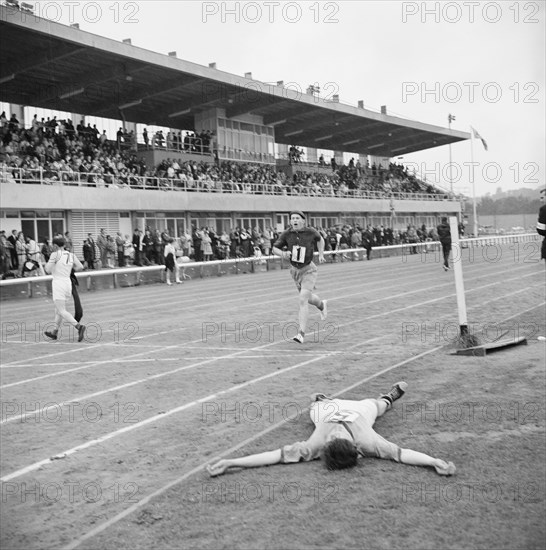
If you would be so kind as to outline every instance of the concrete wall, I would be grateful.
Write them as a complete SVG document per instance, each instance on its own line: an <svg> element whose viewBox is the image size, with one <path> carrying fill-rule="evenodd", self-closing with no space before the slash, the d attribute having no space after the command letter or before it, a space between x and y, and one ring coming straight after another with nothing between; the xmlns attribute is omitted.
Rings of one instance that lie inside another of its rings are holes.
<svg viewBox="0 0 546 550"><path fill-rule="evenodd" d="M327 197L252 195L236 193L213 193L145 190L78 187L78 186L1 183L2 209L84 210L139 211L200 211L223 212L285 212L298 209L308 212L359 212L390 213L390 199L359 199ZM460 213L460 203L455 201L430 201L394 200L397 216L407 213Z"/></svg>

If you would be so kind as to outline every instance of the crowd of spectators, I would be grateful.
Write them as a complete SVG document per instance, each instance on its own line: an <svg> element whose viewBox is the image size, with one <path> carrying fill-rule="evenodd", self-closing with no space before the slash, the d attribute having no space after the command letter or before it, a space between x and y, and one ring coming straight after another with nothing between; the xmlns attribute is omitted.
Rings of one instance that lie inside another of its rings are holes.
<svg viewBox="0 0 546 550"><path fill-rule="evenodd" d="M109 235L103 228L94 237L90 232L81 244L73 242L69 232L65 232L66 249L75 253L82 260L85 270L110 269L119 267L165 265L164 251L167 244L172 242L176 250L176 255L182 262L219 260L239 258L252 258L257 259L270 255L272 247L281 232L269 227L236 227L227 232L217 232L211 227L192 227L190 231L182 232L177 236L171 235L167 229L162 231L146 226L143 232L136 227L132 236L118 232ZM418 227L409 224L406 230L396 230L382 226L366 226L344 224L328 228L316 227L325 241L325 251L340 251L333 255L333 261L349 259L344 250L361 248L367 250L367 258L371 259L371 248L391 245L438 241L438 236L435 228L427 229L425 225ZM43 267L48 260L52 250L50 239L41 236L38 243L33 236L25 236L22 231L13 230L11 236L6 236L5 231L0 231L0 266L2 278L9 276L21 277L44 274ZM410 247L410 253L418 254L417 247Z"/></svg>
<svg viewBox="0 0 546 550"><path fill-rule="evenodd" d="M94 124L85 126L83 120L76 126L69 120L59 120L55 117L39 120L35 114L30 128L24 129L13 114L9 120L3 112L0 118L0 159L4 178L16 181L71 184L84 184L90 186L121 188L180 189L194 191L256 193L262 194L328 196L364 196L368 191L387 197L396 193L417 193L438 194L442 192L420 181L406 170L404 166L391 163L387 169L382 166L361 166L360 161L338 166L333 158L330 172L299 163L291 178L271 164L236 162L216 159L214 163L209 162L168 158L155 167L150 167L135 153L135 135L120 128L115 142L107 139L106 131L100 132ZM170 132L164 137L160 131L153 136L153 142L170 149L190 152L210 150L213 133L206 131L199 134ZM300 159L301 153L297 147L291 147L291 154L294 159ZM147 145L150 139L145 131L144 139ZM317 166L325 165L322 155Z"/></svg>
<svg viewBox="0 0 546 550"><path fill-rule="evenodd" d="M210 154L213 150L213 146L214 132L208 130L198 133L194 132L170 131L165 135L162 130L156 131L151 138L147 128L144 128L142 135L145 148L148 149L152 148L165 149L172 151L200 154Z"/></svg>

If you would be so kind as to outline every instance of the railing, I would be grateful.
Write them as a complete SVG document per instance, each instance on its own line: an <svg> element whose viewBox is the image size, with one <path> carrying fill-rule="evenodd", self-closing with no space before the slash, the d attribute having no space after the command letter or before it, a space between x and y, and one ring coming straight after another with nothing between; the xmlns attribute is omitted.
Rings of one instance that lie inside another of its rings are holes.
<svg viewBox="0 0 546 550"><path fill-rule="evenodd" d="M184 280L191 279L188 272L199 278L260 271L289 268L290 263L276 256L262 256L201 262L189 262L179 263L178 267ZM116 268L81 272L76 274L80 282L80 288L98 289L98 281L94 284L93 279L103 278L103 288L117 288L123 286L136 286L146 283L146 278L152 283L165 281L165 265L156 266ZM51 294L50 284L52 276L42 276L11 279L0 281L0 288L2 292L2 299L20 297L25 295L30 298L41 285L47 284L45 294ZM375 259L393 256L410 257L415 250L425 258L425 252L437 252L437 262L441 261L440 242L409 243L372 248L372 254ZM459 242L462 249L497 246L503 244L536 242L542 239L537 233L463 239ZM362 248L349 248L324 252L327 261L356 261L365 260L366 250ZM525 263L535 262L534 252L536 252L536 263L540 262L540 253L538 244L535 251L526 250L527 246L523 245L522 250L509 250ZM494 262L499 261L497 248L495 258L484 254L485 261ZM17 290L10 296L6 295L7 289L14 286ZM20 289L26 286L26 291Z"/></svg>
<svg viewBox="0 0 546 550"><path fill-rule="evenodd" d="M300 189L280 183L242 183L229 181L197 180L190 179L182 180L173 178L141 176L130 174L125 176L117 177L111 174L68 172L58 170L42 169L23 169L4 166L0 167L0 182L8 182L20 184L57 185L75 186L95 188L132 189L189 192L224 193L231 194L238 193L256 195L301 196L323 198L386 199L400 200L443 201L458 202L458 200L446 194L409 193L376 191L361 189Z"/></svg>

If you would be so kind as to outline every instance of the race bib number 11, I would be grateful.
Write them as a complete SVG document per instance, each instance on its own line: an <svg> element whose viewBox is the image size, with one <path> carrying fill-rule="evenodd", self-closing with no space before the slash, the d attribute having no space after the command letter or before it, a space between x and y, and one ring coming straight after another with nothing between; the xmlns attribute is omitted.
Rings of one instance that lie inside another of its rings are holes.
<svg viewBox="0 0 546 550"><path fill-rule="evenodd" d="M306 247L302 247L298 245L294 245L292 249L291 255L291 259L293 262L300 263L304 263L305 259Z"/></svg>

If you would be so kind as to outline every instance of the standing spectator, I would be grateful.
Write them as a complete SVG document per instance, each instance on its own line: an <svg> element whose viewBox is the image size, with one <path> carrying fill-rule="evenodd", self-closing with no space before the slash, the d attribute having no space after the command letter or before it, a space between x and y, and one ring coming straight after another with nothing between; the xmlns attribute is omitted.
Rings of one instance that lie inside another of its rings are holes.
<svg viewBox="0 0 546 550"><path fill-rule="evenodd" d="M418 236L415 228L413 225L409 225L407 231L407 237L408 243L415 245L418 241ZM410 254L417 254L417 247L413 245L410 249ZM448 225L448 229L449 231L449 227Z"/></svg>
<svg viewBox="0 0 546 550"><path fill-rule="evenodd" d="M124 252L124 248L125 240L122 236L122 234L119 230L116 235L115 242L117 251L118 265L120 267L124 267L125 265Z"/></svg>
<svg viewBox="0 0 546 550"><path fill-rule="evenodd" d="M151 235L153 244L153 248L152 257L154 262L158 265L163 264L164 258L162 254L163 247L162 242L162 237L159 229L155 229Z"/></svg>
<svg viewBox="0 0 546 550"><path fill-rule="evenodd" d="M144 128L143 133L143 138L146 150L147 149L149 149L149 136L146 128Z"/></svg>
<svg viewBox="0 0 546 550"><path fill-rule="evenodd" d="M212 257L212 240L209 232L207 227L202 229L202 252L204 257L204 261L211 261Z"/></svg>
<svg viewBox="0 0 546 550"><path fill-rule="evenodd" d="M541 259L546 259L546 204L543 204L539 210L538 219L536 229L538 234L544 237L541 248ZM541 190L541 194L545 194L540 200L546 200L546 188L545 190Z"/></svg>
<svg viewBox="0 0 546 550"><path fill-rule="evenodd" d="M85 266L89 269L94 269L94 254L93 245L89 243L89 239L85 239L83 242L83 248L84 268Z"/></svg>
<svg viewBox="0 0 546 550"><path fill-rule="evenodd" d="M437 230L441 245L442 245L443 259L443 265L444 271L449 271L449 256L451 249L451 237L450 228L447 217L441 217L441 224L437 226Z"/></svg>
<svg viewBox="0 0 546 550"><path fill-rule="evenodd" d="M363 232L362 237L362 241L363 245L366 250L366 254L367 260L371 260L371 256L373 240L373 235L372 231L371 226L368 225L367 229Z"/></svg>
<svg viewBox="0 0 546 550"><path fill-rule="evenodd" d="M89 248L88 253L88 257L86 258L87 264L87 269L95 269L96 253L96 244L93 238L91 233L88 233L87 242Z"/></svg>
<svg viewBox="0 0 546 550"><path fill-rule="evenodd" d="M240 238L240 233L238 229L239 228L236 228L231 230L229 237L230 237L230 255L233 259L237 257L237 250L241 243Z"/></svg>
<svg viewBox="0 0 546 550"><path fill-rule="evenodd" d="M240 236L242 249L243 253L243 257L250 257L252 254L251 249L252 251L252 245L251 234L249 229L243 227L240 232Z"/></svg>
<svg viewBox="0 0 546 550"><path fill-rule="evenodd" d="M174 239L170 238L166 245L163 252L164 254L164 260L166 276L166 281L167 285L173 285L170 278L171 274L175 273L176 283L179 284L182 282L179 277L179 270L178 265L176 261L176 250L173 244Z"/></svg>
<svg viewBox="0 0 546 550"><path fill-rule="evenodd" d="M3 229L0 233L0 270L2 276L9 272L10 268L10 255L9 248L10 244L5 235L5 231Z"/></svg>
<svg viewBox="0 0 546 550"><path fill-rule="evenodd" d="M268 226L262 233L261 236L262 240L263 252L265 256L269 256L271 253L271 245L273 237L273 233L271 229L272 228Z"/></svg>
<svg viewBox="0 0 546 550"><path fill-rule="evenodd" d="M362 234L357 225L353 231L351 237L351 247L354 248L360 248L362 245ZM358 258L358 252L355 252L354 254L356 258L357 260Z"/></svg>
<svg viewBox="0 0 546 550"><path fill-rule="evenodd" d="M16 247L17 256L18 264L18 275L22 276L24 265L27 258L27 248L24 235L22 231L17 234Z"/></svg>
<svg viewBox="0 0 546 550"><path fill-rule="evenodd" d="M142 266L142 254L143 248L141 231L137 228L135 228L132 238L132 245L134 249L134 265L138 266Z"/></svg>
<svg viewBox="0 0 546 550"><path fill-rule="evenodd" d="M331 229L327 231L326 244L329 250L333 251L337 250L338 240L338 238L335 229ZM332 254L332 259L335 263L337 261L336 254Z"/></svg>
<svg viewBox="0 0 546 550"><path fill-rule="evenodd" d="M70 251L68 252L73 252L73 244L69 231L66 231L64 235L65 243L65 250Z"/></svg>
<svg viewBox="0 0 546 550"><path fill-rule="evenodd" d="M106 258L107 266L105 267L111 268L115 268L115 258L117 249L115 241L113 237L107 234L106 251Z"/></svg>
<svg viewBox="0 0 546 550"><path fill-rule="evenodd" d="M126 233L123 246L124 262L124 266L129 266L131 262L130 263L132 256L134 259L134 250L132 242L129 235L127 234Z"/></svg>
<svg viewBox="0 0 546 550"><path fill-rule="evenodd" d="M201 250L202 242L202 235L200 231L194 226L192 235L192 239L194 252L194 261L198 262L202 261L202 254Z"/></svg>
<svg viewBox="0 0 546 550"><path fill-rule="evenodd" d="M26 239L27 249L27 256L30 261L34 262L37 268L39 275L44 276L45 274L43 266L41 261L41 257L40 250L35 240L30 236Z"/></svg>
<svg viewBox="0 0 546 550"><path fill-rule="evenodd" d="M11 259L11 269L17 270L19 266L18 263L18 257L16 248L17 236L17 230L13 229L11 235L6 240L10 243L9 251Z"/></svg>
<svg viewBox="0 0 546 550"><path fill-rule="evenodd" d="M101 262L101 267L104 268L107 266L107 237L104 228L101 228L99 234L97 238L97 245L99 249L100 260Z"/></svg>
<svg viewBox="0 0 546 550"><path fill-rule="evenodd" d="M182 251L182 255L188 257L190 256L191 250L191 236L187 231L183 231L180 237L180 246Z"/></svg>
<svg viewBox="0 0 546 550"><path fill-rule="evenodd" d="M149 229L145 229L144 235L142 239L143 259L146 266L153 262L154 254L154 246L153 237Z"/></svg>

